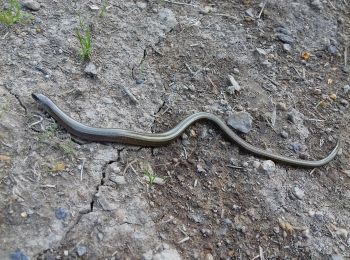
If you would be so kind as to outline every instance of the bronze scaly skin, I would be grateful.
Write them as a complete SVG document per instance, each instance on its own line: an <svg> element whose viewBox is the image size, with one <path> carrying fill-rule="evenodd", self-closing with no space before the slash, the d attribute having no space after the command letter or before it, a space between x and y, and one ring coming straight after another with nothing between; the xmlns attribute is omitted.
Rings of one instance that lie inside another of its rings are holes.
<svg viewBox="0 0 350 260"><path fill-rule="evenodd" d="M196 122L206 120L214 123L225 133L232 142L236 143L242 148L255 155L277 161L287 164L300 167L320 167L330 162L337 154L340 147L340 141L328 156L322 159L314 161L296 159L274 154L264 150L255 147L246 142L230 129L223 120L211 113L201 112L190 115L169 131L162 133L145 133L122 129L114 128L99 128L87 126L74 120L57 107L49 98L42 94L33 93L32 96L47 113L52 117L71 134L81 139L99 142L114 142L148 147L159 146L164 146L178 137L191 125Z"/></svg>

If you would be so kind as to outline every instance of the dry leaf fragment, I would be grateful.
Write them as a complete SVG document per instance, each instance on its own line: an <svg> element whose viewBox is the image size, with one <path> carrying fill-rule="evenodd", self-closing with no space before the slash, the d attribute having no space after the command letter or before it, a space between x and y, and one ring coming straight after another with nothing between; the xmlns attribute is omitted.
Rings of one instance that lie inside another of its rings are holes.
<svg viewBox="0 0 350 260"><path fill-rule="evenodd" d="M279 224L280 227L289 234L293 234L294 232L294 227L289 223L288 222L283 220L284 219L279 218L278 220Z"/></svg>
<svg viewBox="0 0 350 260"><path fill-rule="evenodd" d="M301 55L302 59L306 61L309 60L310 56L310 53L305 51L301 53L303 54Z"/></svg>
<svg viewBox="0 0 350 260"><path fill-rule="evenodd" d="M335 93L333 93L328 96L334 101L336 100L337 96Z"/></svg>
<svg viewBox="0 0 350 260"><path fill-rule="evenodd" d="M11 157L4 155L0 155L0 161L10 161L11 159Z"/></svg>
<svg viewBox="0 0 350 260"><path fill-rule="evenodd" d="M65 164L62 162L60 162L56 164L51 168L51 172L56 172L65 170Z"/></svg>

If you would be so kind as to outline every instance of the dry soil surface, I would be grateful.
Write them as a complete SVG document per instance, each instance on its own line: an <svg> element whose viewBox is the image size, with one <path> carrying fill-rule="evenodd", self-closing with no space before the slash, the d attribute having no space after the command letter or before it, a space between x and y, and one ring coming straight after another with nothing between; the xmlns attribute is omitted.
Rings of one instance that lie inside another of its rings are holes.
<svg viewBox="0 0 350 260"><path fill-rule="evenodd" d="M301 259L345 259L350 256L350 141L349 137L350 51L350 4L349 0L241 1L180 0L140 1L27 1L23 2L22 12L30 15L30 20L10 26L0 26L0 259ZM310 169L299 168L257 157L241 149L227 138L215 125L204 121L193 125L178 139L165 147L151 148L109 143L85 142L69 134L38 106L31 96L33 92L44 93L73 118L90 126L123 128L156 133L170 129L186 116L201 111L213 113L226 120L239 115L243 117L246 133L237 133L251 144L274 153L311 160L322 158L341 140L342 148L332 162L320 168ZM90 61L97 67L92 76L84 71L87 64L79 57L79 44L74 32L79 26L79 17L91 28L93 52ZM104 5L106 9L103 16L98 16Z"/></svg>

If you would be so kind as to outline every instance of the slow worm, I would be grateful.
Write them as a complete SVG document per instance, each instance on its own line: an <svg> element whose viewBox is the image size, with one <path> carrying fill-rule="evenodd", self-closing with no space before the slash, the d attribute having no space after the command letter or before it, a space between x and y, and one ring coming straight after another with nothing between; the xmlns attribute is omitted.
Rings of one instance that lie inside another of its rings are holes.
<svg viewBox="0 0 350 260"><path fill-rule="evenodd" d="M192 124L200 120L210 121L214 123L234 142L247 151L255 155L295 166L306 167L320 167L330 162L336 155L340 147L340 141L328 156L322 159L314 161L297 159L287 157L271 153L267 151L254 147L245 141L236 134L218 117L213 114L204 112L194 113L183 120L171 130L163 133L145 133L122 129L114 128L99 128L87 126L74 120L66 114L47 97L42 94L33 93L32 96L47 113L52 117L71 134L81 139L100 142L115 142L134 145L150 147L157 146L163 146L169 143L178 137Z"/></svg>

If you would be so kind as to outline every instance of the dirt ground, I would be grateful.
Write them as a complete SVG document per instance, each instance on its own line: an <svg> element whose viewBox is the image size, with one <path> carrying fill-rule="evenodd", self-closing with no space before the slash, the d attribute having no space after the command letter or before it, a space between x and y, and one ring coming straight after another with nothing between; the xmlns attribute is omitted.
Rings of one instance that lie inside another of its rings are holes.
<svg viewBox="0 0 350 260"><path fill-rule="evenodd" d="M58 1L38 0L39 9L25 3L21 11L31 15L30 21L0 27L0 259L297 259L350 259L350 141L349 137L350 61L350 4L349 0L241 1L165 1ZM199 111L211 112L226 120L238 111L248 112L252 120L251 130L240 136L253 145L286 156L313 160L326 156L339 139L343 147L332 162L320 168L308 169L293 167L277 162L268 171L260 165L270 162L250 154L228 140L216 126L203 122L194 124L177 140L166 147L149 148L109 143L84 142L70 135L39 107L30 95L34 92L45 94L76 120L91 126L114 127L157 133L169 129L186 116ZM79 56L79 44L74 32L79 25L80 16L91 29L93 52L91 61L98 69L93 77L84 72L86 64ZM236 80L242 90L232 91L229 75ZM102 17L97 13L105 2L108 8Z"/></svg>

